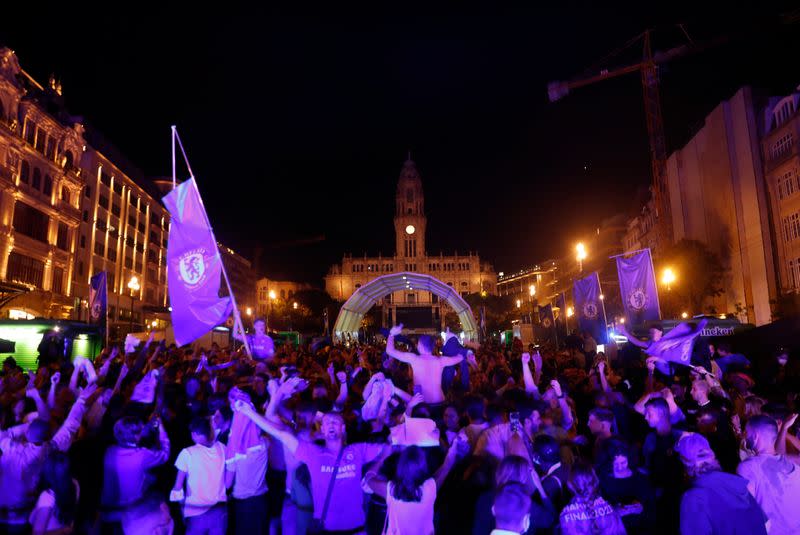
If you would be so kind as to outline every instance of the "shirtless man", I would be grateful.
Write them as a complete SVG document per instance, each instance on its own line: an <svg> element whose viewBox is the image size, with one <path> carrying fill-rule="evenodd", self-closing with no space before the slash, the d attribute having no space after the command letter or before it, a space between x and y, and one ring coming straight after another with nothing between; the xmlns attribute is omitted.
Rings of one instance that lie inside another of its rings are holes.
<svg viewBox="0 0 800 535"><path fill-rule="evenodd" d="M409 364L412 368L415 387L419 385L425 403L432 405L444 403L445 398L442 389L442 372L446 367L459 364L465 358L461 355L452 357L439 357L433 356L434 341L430 336L424 335L420 337L417 343L417 348L419 355L400 351L395 348L394 337L402 332L403 324L391 328L387 341L386 353L391 357L401 362Z"/></svg>

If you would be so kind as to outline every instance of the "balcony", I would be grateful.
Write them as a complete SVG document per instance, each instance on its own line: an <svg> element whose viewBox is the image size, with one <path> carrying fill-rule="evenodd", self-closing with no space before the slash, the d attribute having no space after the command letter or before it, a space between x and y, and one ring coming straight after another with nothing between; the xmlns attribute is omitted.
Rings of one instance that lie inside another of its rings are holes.
<svg viewBox="0 0 800 535"><path fill-rule="evenodd" d="M80 210L74 207L67 202L59 199L56 206L59 213L63 215L76 221L81 221L81 214Z"/></svg>

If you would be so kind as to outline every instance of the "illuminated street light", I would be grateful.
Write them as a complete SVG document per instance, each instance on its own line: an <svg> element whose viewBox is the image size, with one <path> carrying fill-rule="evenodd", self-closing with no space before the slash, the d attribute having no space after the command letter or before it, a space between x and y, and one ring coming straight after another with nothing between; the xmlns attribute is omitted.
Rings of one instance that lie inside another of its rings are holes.
<svg viewBox="0 0 800 535"><path fill-rule="evenodd" d="M246 311L247 316L251 316L252 314L252 308L247 306Z"/></svg>
<svg viewBox="0 0 800 535"><path fill-rule="evenodd" d="M623 324L625 323L625 318L623 317L624 318L620 318L620 323Z"/></svg>
<svg viewBox="0 0 800 535"><path fill-rule="evenodd" d="M681 314L681 318L684 319L688 318L688 314L687 312L684 312Z"/></svg>
<svg viewBox="0 0 800 535"><path fill-rule="evenodd" d="M536 291L535 285L531 284L529 287L529 294L532 298L535 295Z"/></svg>
<svg viewBox="0 0 800 535"><path fill-rule="evenodd" d="M662 283L667 286L667 290L670 291L671 289L671 284L676 281L676 276L674 272L671 268L668 267L663 270L662 279Z"/></svg>
<svg viewBox="0 0 800 535"><path fill-rule="evenodd" d="M133 318L134 298L134 294L140 290L140 284L138 280L138 277L134 275L131 278L127 285L127 286L131 291L130 321L129 330L131 332L133 332Z"/></svg>
<svg viewBox="0 0 800 535"><path fill-rule="evenodd" d="M276 298L276 294L274 290L270 290L268 294L270 300L275 300Z"/></svg>
<svg viewBox="0 0 800 535"><path fill-rule="evenodd" d="M600 294L599 297L600 300L604 300L604 294Z"/></svg>
<svg viewBox="0 0 800 535"><path fill-rule="evenodd" d="M297 310L298 308L298 304L297 302L293 302L293 309Z"/></svg>
<svg viewBox="0 0 800 535"><path fill-rule="evenodd" d="M522 300L518 299L517 298L516 303L517 308L521 308L521 301Z"/></svg>
<svg viewBox="0 0 800 535"><path fill-rule="evenodd" d="M585 247L583 243L578 243L576 246L576 256L579 263L579 267L581 272L583 271L583 262L587 257L587 252Z"/></svg>
<svg viewBox="0 0 800 535"><path fill-rule="evenodd" d="M574 315L574 311L573 307L568 307L567 310L567 317L573 317Z"/></svg>

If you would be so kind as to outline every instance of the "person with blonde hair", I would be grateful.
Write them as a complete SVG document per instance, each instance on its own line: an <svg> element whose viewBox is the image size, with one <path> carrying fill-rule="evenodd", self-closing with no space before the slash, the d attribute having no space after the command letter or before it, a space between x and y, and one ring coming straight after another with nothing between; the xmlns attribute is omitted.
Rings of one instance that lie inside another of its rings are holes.
<svg viewBox="0 0 800 535"><path fill-rule="evenodd" d="M626 532L619 513L604 499L600 495L600 481L592 466L582 460L574 464L571 471L568 486L574 496L560 514L560 526L562 535L585 535L589 534L606 535L624 535Z"/></svg>

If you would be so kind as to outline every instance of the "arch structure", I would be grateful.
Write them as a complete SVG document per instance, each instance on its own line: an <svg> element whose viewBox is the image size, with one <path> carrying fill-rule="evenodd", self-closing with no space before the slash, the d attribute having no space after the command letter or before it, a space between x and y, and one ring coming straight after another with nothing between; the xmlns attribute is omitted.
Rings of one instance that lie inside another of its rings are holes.
<svg viewBox="0 0 800 535"><path fill-rule="evenodd" d="M443 300L457 313L463 329L463 334L466 339L477 339L478 327L470 307L453 287L430 275L411 272L399 272L380 276L361 287L357 289L341 308L334 325L334 336L339 340L347 333L356 338L363 316L381 299L387 295L398 291L417 290L429 291Z"/></svg>

